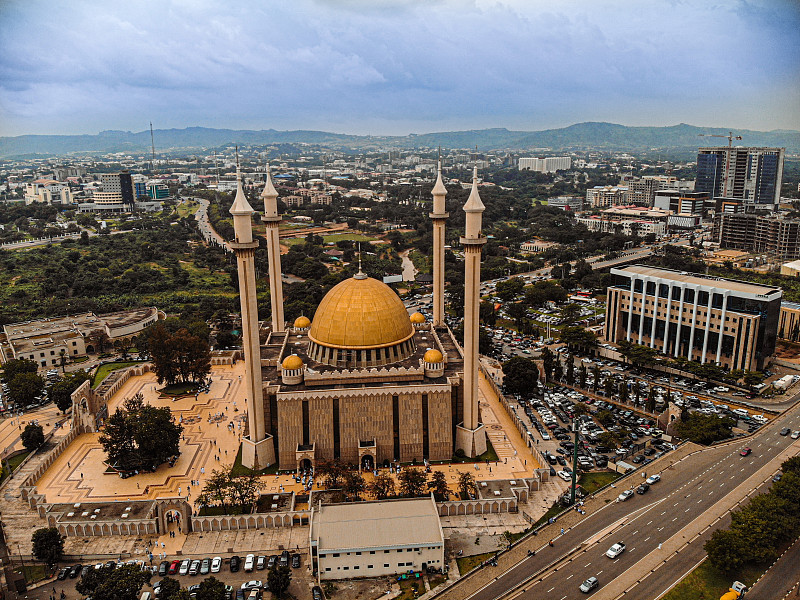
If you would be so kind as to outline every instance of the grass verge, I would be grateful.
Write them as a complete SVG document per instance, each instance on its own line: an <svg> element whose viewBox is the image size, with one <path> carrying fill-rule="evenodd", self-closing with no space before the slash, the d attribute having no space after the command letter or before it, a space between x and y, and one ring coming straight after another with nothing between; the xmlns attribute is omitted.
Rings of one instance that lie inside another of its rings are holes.
<svg viewBox="0 0 800 600"><path fill-rule="evenodd" d="M481 554L457 558L457 562L460 575L463 576L480 565L482 563L496 554L494 551Z"/></svg>
<svg viewBox="0 0 800 600"><path fill-rule="evenodd" d="M118 362L113 362L104 364L99 366L94 374L94 378L92 383L92 387L95 388L112 372L123 368L140 364L140 361L120 361Z"/></svg>
<svg viewBox="0 0 800 600"><path fill-rule="evenodd" d="M577 483L584 488L585 493L590 494L594 493L599 489L615 481L623 475L615 472L593 472L582 474Z"/></svg>
<svg viewBox="0 0 800 600"><path fill-rule="evenodd" d="M713 567L709 561L705 561L687 576L662 599L665 600L717 600L728 591L730 585L736 580L743 581L749 588L765 570L768 566L748 566L734 578L726 575Z"/></svg>
<svg viewBox="0 0 800 600"><path fill-rule="evenodd" d="M401 593L395 596L395 600L412 600L425 593L425 583L423 578L418 579L408 579L399 581Z"/></svg>
<svg viewBox="0 0 800 600"><path fill-rule="evenodd" d="M19 567L15 569L16 572L20 572L24 574L27 583L34 583L46 578L47 575L46 566L38 564L29 565L27 564L23 567Z"/></svg>
<svg viewBox="0 0 800 600"><path fill-rule="evenodd" d="M477 463L489 461L490 462L497 462L499 459L490 441L487 438L487 451L484 453L474 458L465 457L461 458L454 455L451 462L456 463Z"/></svg>
<svg viewBox="0 0 800 600"><path fill-rule="evenodd" d="M30 452L25 452L15 456L5 461L2 472L0 474L0 483L8 477L10 477L20 464L29 456Z"/></svg>
<svg viewBox="0 0 800 600"><path fill-rule="evenodd" d="M197 391L197 383L193 382L184 382L182 383L178 383L166 386L159 391L161 395L170 396L177 396L193 394Z"/></svg>

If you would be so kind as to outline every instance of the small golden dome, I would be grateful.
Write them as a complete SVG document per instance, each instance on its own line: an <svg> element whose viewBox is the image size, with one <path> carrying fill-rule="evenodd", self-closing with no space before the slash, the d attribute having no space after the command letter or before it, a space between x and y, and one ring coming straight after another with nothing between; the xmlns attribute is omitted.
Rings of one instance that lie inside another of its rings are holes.
<svg viewBox="0 0 800 600"><path fill-rule="evenodd" d="M310 326L311 322L306 316L299 316L294 322L294 328L307 328Z"/></svg>
<svg viewBox="0 0 800 600"><path fill-rule="evenodd" d="M410 317L410 322L416 324L420 324L425 323L426 319L424 315L419 312L414 312Z"/></svg>
<svg viewBox="0 0 800 600"><path fill-rule="evenodd" d="M443 360L443 355L439 350L435 349L428 349L425 354L423 358L424 362L431 363L441 363Z"/></svg>
<svg viewBox="0 0 800 600"><path fill-rule="evenodd" d="M309 333L311 341L324 346L345 349L366 349L393 346L411 338L414 333L406 308L396 293L381 281L361 275L343 281L330 290L322 300L315 314Z"/></svg>
<svg viewBox="0 0 800 600"><path fill-rule="evenodd" d="M294 370L299 369L303 367L303 360L298 356L293 354L288 356L283 360L282 365L283 370Z"/></svg>

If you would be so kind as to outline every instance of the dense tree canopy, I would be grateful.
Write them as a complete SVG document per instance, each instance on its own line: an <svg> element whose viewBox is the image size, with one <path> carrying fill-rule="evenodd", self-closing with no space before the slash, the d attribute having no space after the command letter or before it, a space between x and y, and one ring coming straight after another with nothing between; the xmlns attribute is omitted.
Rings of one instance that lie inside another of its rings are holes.
<svg viewBox="0 0 800 600"><path fill-rule="evenodd" d="M64 551L64 543L65 539L55 527L37 529L32 536L32 547L34 556L40 560L51 566L56 564L63 557Z"/></svg>
<svg viewBox="0 0 800 600"><path fill-rule="evenodd" d="M122 407L117 409L109 418L100 441L107 455L109 464L123 471L152 471L167 460L180 454L179 443L184 428L175 422L168 407L158 408L144 403L142 394L138 394L124 401Z"/></svg>
<svg viewBox="0 0 800 600"><path fill-rule="evenodd" d="M83 382L92 379L85 370L79 370L64 375L63 379L55 383L48 388L49 397L63 413L67 411L72 405L71 395Z"/></svg>
<svg viewBox="0 0 800 600"><path fill-rule="evenodd" d="M508 393L528 396L536 391L539 374L539 369L535 362L531 359L520 357L514 357L502 364L504 389Z"/></svg>
<svg viewBox="0 0 800 600"><path fill-rule="evenodd" d="M169 385L179 382L202 382L210 372L211 362L210 347L207 338L193 333L186 327L182 327L174 332L170 331L168 325L162 322L157 322L146 329L147 346L159 383L165 382Z"/></svg>
<svg viewBox="0 0 800 600"><path fill-rule="evenodd" d="M127 564L114 568L106 565L99 569L90 569L76 584L76 590L84 596L89 596L94 600L138 600L142 586L150 581L152 573L148 571L142 571L137 564Z"/></svg>
<svg viewBox="0 0 800 600"><path fill-rule="evenodd" d="M26 450L31 451L35 450L43 444L45 439L42 426L36 423L29 422L22 432L21 437L22 443Z"/></svg>
<svg viewBox="0 0 800 600"><path fill-rule="evenodd" d="M675 429L675 434L679 437L690 440L696 443L706 445L721 440L726 439L732 436L732 428L736 423L732 418L719 418L715 415L706 415L695 412L690 414L686 420L681 419L673 424Z"/></svg>

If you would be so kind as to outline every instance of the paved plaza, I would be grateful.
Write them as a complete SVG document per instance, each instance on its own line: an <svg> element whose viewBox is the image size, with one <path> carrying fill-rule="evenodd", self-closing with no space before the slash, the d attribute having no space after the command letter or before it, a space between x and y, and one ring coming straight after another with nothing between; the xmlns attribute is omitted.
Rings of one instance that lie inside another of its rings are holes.
<svg viewBox="0 0 800 600"><path fill-rule="evenodd" d="M15 451L23 449L21 438L22 432L28 423L35 422L42 426L44 435L51 433L58 422L66 420L60 428L65 433L69 431L70 425L68 418L63 415L53 403L46 406L20 415L14 415L10 413L0 421L0 456L4 457Z"/></svg>
<svg viewBox="0 0 800 600"><path fill-rule="evenodd" d="M148 404L168 407L184 427L180 457L174 466L161 465L155 473L144 473L125 479L106 471L105 455L99 442L100 433L81 434L37 481L37 490L51 503L150 499L182 497L192 502L214 469L230 470L238 451L242 432L245 426L244 363L240 361L232 366L216 366L212 368L209 392L174 399L160 394L155 374L151 373L131 377L115 395L108 407L112 414L125 400L140 392ZM480 377L481 412L489 438L499 458L497 462L435 465L431 469L444 471L454 492L460 473L468 469L478 480L529 478L539 465L512 423L487 381ZM192 554L212 551L212 546L223 552L244 542L245 532L220 532L213 535L185 535L173 522L174 538L167 532L156 541L170 556L178 552ZM266 536L254 531L249 542L254 548L303 547L306 535L286 529ZM290 474L264 475L264 493L302 492L303 488ZM0 432L12 443L17 427L6 419ZM92 541L95 546L114 546L115 538ZM532 495L531 504L539 504L537 495L548 496L559 491L555 489ZM56 415L51 406L47 414L51 429ZM364 473L368 483L373 473ZM36 418L33 413L24 419Z"/></svg>

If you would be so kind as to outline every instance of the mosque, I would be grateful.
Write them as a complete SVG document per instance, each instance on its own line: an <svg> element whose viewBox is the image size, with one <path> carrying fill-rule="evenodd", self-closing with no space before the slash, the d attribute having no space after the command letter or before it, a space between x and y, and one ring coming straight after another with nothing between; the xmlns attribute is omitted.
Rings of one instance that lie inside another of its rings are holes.
<svg viewBox="0 0 800 600"><path fill-rule="evenodd" d="M284 321L280 263L278 197L268 168L263 193L271 301L271 323L260 326L257 313L254 252L259 242L253 238L251 217L254 211L244 195L240 176L232 209L235 238L230 244L237 256L246 370L245 385L249 424L242 442L242 464L259 470L276 463L281 470L307 469L324 460L338 459L368 470L387 461L412 462L449 460L458 449L472 458L486 451L486 434L478 409L478 317L481 249L486 239L481 233L483 206L477 188L477 170L466 205L466 231L461 240L465 253L465 342L463 350L444 321L444 260L445 194L440 167L433 194L434 253L433 260L433 315L431 323L420 313L409 315L398 295L385 284L360 272L332 288L320 303L312 320L301 315L290 326Z"/></svg>

